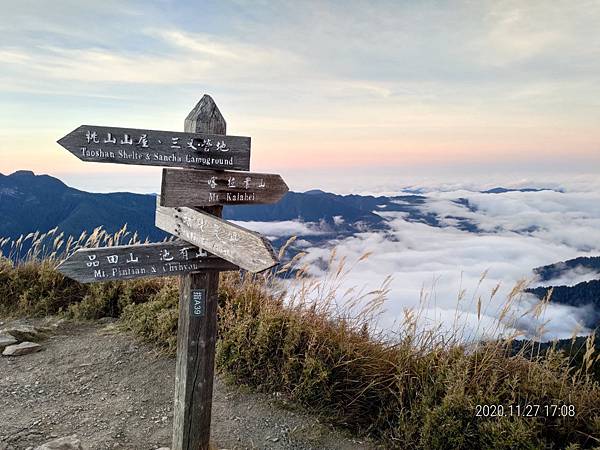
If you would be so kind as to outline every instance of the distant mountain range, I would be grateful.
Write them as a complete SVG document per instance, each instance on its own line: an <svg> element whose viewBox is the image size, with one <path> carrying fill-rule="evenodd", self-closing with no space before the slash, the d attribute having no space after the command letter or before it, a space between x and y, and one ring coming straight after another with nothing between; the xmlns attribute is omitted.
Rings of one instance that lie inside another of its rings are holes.
<svg viewBox="0 0 600 450"><path fill-rule="evenodd" d="M44 232L57 227L67 235L78 235L85 230L90 231L101 225L109 233L117 232L126 222L129 230L136 231L140 237L158 241L167 235L154 226L155 195L126 193L90 193L69 187L58 179L47 175L36 175L30 171L18 171L10 175L0 174L0 237L16 237L37 231ZM427 196L416 191L407 195L387 196L339 195L318 190L312 190L304 193L290 192L277 204L228 206L224 208L223 217L230 220L245 221L274 222L296 220L318 226L319 233L310 235L310 241L328 240L334 237L343 237L360 231L388 229L385 212L402 212L405 220L425 223L432 226L444 226L439 216L420 207L428 201ZM479 231L476 224L463 217L452 217L457 228L473 232ZM516 190L497 187L483 192L488 193L512 192ZM459 199L454 202L472 210L476 208L465 199ZM524 192L537 191L538 189L525 188L517 190Z"/></svg>
<svg viewBox="0 0 600 450"><path fill-rule="evenodd" d="M549 291L552 290L552 294L550 298L553 302L580 307L578 306L592 305L600 307L600 279L578 283L573 286L567 286L563 285L557 286L547 286L533 288L526 290L541 299L548 295ZM596 318L590 322L596 326Z"/></svg>
<svg viewBox="0 0 600 450"><path fill-rule="evenodd" d="M58 179L47 175L36 175L29 171L19 171L7 176L0 174L0 236L16 238L21 235L37 231L44 232L57 227L67 235L79 236L83 230L90 231L99 226L103 226L108 232L114 233L126 223L141 236L148 237L152 240L163 238L166 234L154 227L155 196L129 193L116 193L102 194L85 192L69 187Z"/></svg>
<svg viewBox="0 0 600 450"><path fill-rule="evenodd" d="M546 285L528 289L526 291L541 299L545 298L552 289L550 300L553 302L578 307L590 305L594 307L591 310L599 312L587 316L585 325L589 328L595 328L600 327L600 257L597 256L593 257L580 257L536 268L532 271L538 276L538 280L545 283ZM573 286L561 285L554 285L551 281L561 277L561 276L575 269L583 269L592 273L596 272L598 279L594 279L577 283Z"/></svg>
<svg viewBox="0 0 600 450"><path fill-rule="evenodd" d="M130 231L137 231L139 236L153 241L162 239L167 235L154 226L155 195L126 193L90 193L69 187L58 179L47 175L36 175L30 171L18 171L10 175L0 175L0 237L17 237L36 231L44 232L57 227L67 235L79 236L83 230L90 231L101 225L108 233L114 233L126 223ZM277 204L228 206L224 208L223 217L230 220L267 222L298 221L308 224L317 231L303 237L305 241L315 244L337 238L342 238L361 231L380 231L388 229L387 212L402 212L405 220L441 227L450 219L455 227L464 231L480 232L478 225L467 218L458 216L441 217L423 207L429 199L421 190L409 190L407 195L389 196L340 195L317 190L312 190L304 193L290 192ZM522 192L531 192L543 190L533 188L511 189L497 187L481 193L498 194L517 191ZM473 212L478 210L468 199L460 198L453 202ZM278 237L274 245L283 243L287 237Z"/></svg>
<svg viewBox="0 0 600 450"><path fill-rule="evenodd" d="M153 226L156 196L128 193L112 193L106 194L85 192L68 186L58 179L47 175L36 175L30 171L18 171L10 175L0 175L0 236L16 238L37 231L44 232L57 227L67 235L78 236L84 230L90 231L101 225L108 233L114 233L126 223L130 231L137 231L139 236L153 241L163 239L167 234ZM408 220L420 221L436 225L437 221L434 215L421 212L416 206L424 203L427 197L416 195L383 197L348 195L339 195L315 190L303 193L290 192L278 203L271 205L243 205L224 208L223 217L230 220L268 222L296 220L318 226L319 233L311 234L310 239L314 241L346 236L353 233L368 230L387 230L387 220L373 211L400 211L405 213Z"/></svg>
<svg viewBox="0 0 600 450"><path fill-rule="evenodd" d="M30 171L18 171L10 175L0 175L0 237L17 237L36 231L44 232L57 227L67 235L79 236L84 229L89 232L100 225L109 233L114 233L127 223L129 231L137 231L142 240L147 238L152 241L161 240L168 235L154 226L156 196L130 193L90 193L69 187L58 179L47 175L36 175ZM288 192L281 201L272 205L243 205L224 208L223 217L230 220L267 222L300 221L317 231L301 237L312 245L349 236L357 232L389 230L386 212L402 212L405 220L424 223L433 226L444 226L444 219L453 219L456 228L471 232L479 232L477 225L463 217L440 217L423 207L429 199L425 194L419 191L412 191L408 195L386 196L339 195L318 190L312 190L304 193ZM552 286L552 281L571 269L580 268L600 272L600 257L583 257L533 269L539 279L549 285L530 289L531 293L542 299ZM554 302L580 306L591 303L600 307L600 280L594 280L571 286L555 286L552 298ZM513 191L532 192L540 189L525 188L516 190L497 187L482 192L489 194L500 194ZM453 201L471 211L477 210L467 199L460 198ZM273 241L276 247L286 241L289 236L279 236ZM598 322L595 317L590 319L590 324Z"/></svg>
<svg viewBox="0 0 600 450"><path fill-rule="evenodd" d="M579 269L586 269L590 271L594 271L600 273L600 256L594 257L579 257L566 261L540 267L534 269L534 272L538 277L541 282L546 282L559 277L570 270Z"/></svg>
<svg viewBox="0 0 600 450"><path fill-rule="evenodd" d="M489 189L481 192L488 194L499 194L513 192L534 192L549 191L564 192L561 190L557 190L545 188L522 188L514 189L499 187L494 187L496 188Z"/></svg>

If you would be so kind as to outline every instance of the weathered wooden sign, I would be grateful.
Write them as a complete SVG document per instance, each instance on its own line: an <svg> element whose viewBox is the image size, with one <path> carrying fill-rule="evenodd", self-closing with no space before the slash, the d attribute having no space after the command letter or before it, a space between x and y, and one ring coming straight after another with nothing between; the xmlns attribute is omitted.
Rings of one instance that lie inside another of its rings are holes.
<svg viewBox="0 0 600 450"><path fill-rule="evenodd" d="M204 212L186 207L169 208L160 206L160 200L157 198L156 221L156 226L176 236L235 264L251 272L260 272L268 269L276 265L278 261L268 240L259 234Z"/></svg>
<svg viewBox="0 0 600 450"><path fill-rule="evenodd" d="M226 136L226 123L212 97L205 94L185 119L185 133L83 125L57 142L83 161L175 167L184 168L163 170L162 196L157 199L156 226L184 240L180 241L78 250L58 266L58 270L66 276L84 283L158 276L180 275L180 288L175 393L172 450L209 449L218 301L219 271L243 269L253 272L265 271L278 263L277 258L268 240L259 234L221 219L222 205L272 203L278 201L289 189L279 175L223 171L223 169L248 171L250 159L250 137Z"/></svg>
<svg viewBox="0 0 600 450"><path fill-rule="evenodd" d="M152 277L180 275L200 270L239 270L237 266L216 256L208 254L195 246L183 241L108 247L79 249L56 267L62 274L79 282L84 283Z"/></svg>
<svg viewBox="0 0 600 450"><path fill-rule="evenodd" d="M227 169L248 171L250 161L250 138L235 136L134 129L88 125L82 125L59 140L59 144L83 161L109 163L179 167L201 169Z"/></svg>
<svg viewBox="0 0 600 450"><path fill-rule="evenodd" d="M283 180L280 175L256 173L243 173L227 171L205 170L163 169L161 192L161 205L170 207L179 206L198 206L248 204L265 204L278 202L288 190L288 186Z"/></svg>

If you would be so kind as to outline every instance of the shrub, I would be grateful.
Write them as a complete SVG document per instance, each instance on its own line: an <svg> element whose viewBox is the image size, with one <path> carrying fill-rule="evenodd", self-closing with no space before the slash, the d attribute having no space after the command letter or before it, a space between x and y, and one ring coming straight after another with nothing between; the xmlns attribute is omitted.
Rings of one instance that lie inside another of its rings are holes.
<svg viewBox="0 0 600 450"><path fill-rule="evenodd" d="M467 348L456 342L436 341L434 336L410 333L392 340L376 334L359 316L334 317L318 307L306 304L288 305L256 277L243 278L227 276L222 281L222 300L219 316L218 368L232 378L264 392L279 392L359 434L368 434L385 442L388 447L413 449L462 449L563 448L572 444L587 448L595 446L600 433L597 424L600 419L600 387L584 371L570 370L568 357L561 352L549 352L542 356L524 358L524 352L511 354L511 342L493 342ZM536 417L510 416L507 407L528 404L574 404L577 412L575 417ZM475 417L477 405L504 405L506 417Z"/></svg>
<svg viewBox="0 0 600 450"><path fill-rule="evenodd" d="M222 274L219 295L218 337L216 361L218 370L229 379L265 392L278 392L310 409L335 424L346 427L358 435L368 435L382 441L387 448L420 449L484 449L593 448L600 443L600 387L591 373L598 360L591 336L576 366L566 353L551 348L537 353L523 344L516 353L510 340L463 345L460 340L438 335L435 330L418 332L413 314L407 313L405 324L396 336L383 335L371 326L386 293L386 286L350 301L347 309L341 309L335 304L337 280L346 272L339 268L331 272L331 279L321 282L303 277L302 269L293 272L300 287L296 292L285 289L286 284L271 276ZM120 317L120 326L174 354L177 340L178 286L174 279L144 279L127 282L113 282L83 286L66 279L55 271L53 260L29 260L17 265L0 258L0 312L2 316L65 314L75 318L92 319L108 315ZM508 405L566 405L574 405L575 416L526 417L508 413ZM504 405L505 416L476 417L476 405ZM360 303L364 307L353 310Z"/></svg>
<svg viewBox="0 0 600 450"><path fill-rule="evenodd" d="M43 316L64 311L72 304L78 302L87 291L87 287L66 278L54 270L55 262L51 260L37 261L29 261L15 266L12 262L0 256L0 315L5 316L19 315L36 316Z"/></svg>
<svg viewBox="0 0 600 450"><path fill-rule="evenodd" d="M160 285L153 285L145 302L136 302L130 301L124 308L122 312L121 321L123 328L132 331L145 340L159 345L171 353L175 352L177 344L178 300L178 285L169 279L170 282L165 282Z"/></svg>

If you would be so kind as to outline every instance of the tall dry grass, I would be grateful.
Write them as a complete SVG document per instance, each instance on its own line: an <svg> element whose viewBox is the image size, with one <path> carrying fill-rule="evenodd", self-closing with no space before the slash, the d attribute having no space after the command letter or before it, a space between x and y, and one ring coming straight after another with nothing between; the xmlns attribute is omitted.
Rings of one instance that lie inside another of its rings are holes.
<svg viewBox="0 0 600 450"><path fill-rule="evenodd" d="M62 260L80 248L95 248L99 247L136 244L141 242L137 232L132 232L127 229L127 223L122 228L114 233L109 233L102 227L97 227L90 233L84 231L78 236L67 236L56 227L44 233L38 231L22 235L15 239L10 237L4 238L0 237L0 256L20 264L47 260L51 261Z"/></svg>
<svg viewBox="0 0 600 450"><path fill-rule="evenodd" d="M459 307L455 319L455 331L449 334L436 327L425 329L419 325L421 310L407 310L397 332L392 335L374 326L385 307L389 278L377 290L342 289L344 277L351 277L351 268L369 255L350 262L332 253L326 278L312 278L300 255L291 260L275 273L260 275L230 273L221 275L217 369L227 378L265 392L277 392L359 435L368 435L381 440L387 448L440 449L591 448L600 445L600 388L591 371L598 361L593 336L589 337L577 363L567 354L551 349L543 351L534 345L523 345L515 352L514 341L518 333L495 340L465 343ZM170 351L175 351L178 310L177 286L174 279L156 279L105 283L83 286L65 279L53 269L59 254L74 250L77 242L87 244L89 236L76 240L52 239L57 243L45 260L36 259L36 253L16 264L5 259L0 265L0 315L59 313L79 318L96 318L105 315L121 316L121 326ZM508 412L508 407L529 405L574 405L574 416L540 415L529 417ZM498 324L510 330L511 312L524 286L516 286L500 312ZM503 405L505 415L477 417L477 405ZM480 318L489 306L479 294L469 300L462 291L457 302L472 301ZM124 237L101 237L91 241L91 245L117 244ZM539 318L549 298L527 312ZM490 301L496 301L497 287L489 295Z"/></svg>
<svg viewBox="0 0 600 450"><path fill-rule="evenodd" d="M442 334L437 326L426 330L420 324L422 310L407 310L397 332L392 335L372 326L384 308L389 282L387 278L379 289L365 293L352 290L341 290L343 277L351 276L352 266L369 256L365 255L351 263L332 254L328 275L320 280L305 276L308 268L301 265L294 273L295 290L289 291L288 284L273 276L226 276L222 283L224 297L220 311L218 366L236 380L267 392L275 391L317 410L334 422L360 433L375 436L391 447L428 449L435 448L564 448L571 444L589 448L598 445L600 436L600 390L590 371L598 361L593 335L588 338L582 365L573 367L573 357L551 349L543 353L531 351L534 345L523 345L514 353L514 340L521 334L515 331L501 339L473 342L466 342L459 310L456 314L454 332ZM516 407L527 405L575 405L575 417L525 417L517 415ZM525 284L521 283L513 289L500 312L496 331L516 329L512 309L519 300ZM504 405L505 417L476 417L477 405ZM533 319L540 318L549 298L518 315L529 314ZM479 316L488 307L478 295L475 303ZM495 287L488 298L493 301L499 289ZM510 405L514 407L512 416L507 412ZM462 293L458 302L467 300ZM538 332L543 336L543 323Z"/></svg>

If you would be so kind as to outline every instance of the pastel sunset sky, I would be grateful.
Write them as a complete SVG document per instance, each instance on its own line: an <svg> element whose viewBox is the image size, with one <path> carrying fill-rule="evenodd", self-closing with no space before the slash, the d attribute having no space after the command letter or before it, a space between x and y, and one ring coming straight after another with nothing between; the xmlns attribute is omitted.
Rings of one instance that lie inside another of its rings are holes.
<svg viewBox="0 0 600 450"><path fill-rule="evenodd" d="M149 192L158 190L160 169L80 162L55 142L81 124L91 124L182 131L184 117L205 92L213 96L227 121L229 134L252 137L252 171L281 172L293 189L360 190L405 186L441 174L448 177L510 175L536 175L598 173L600 161L600 1L281 1L233 1L105 0L101 2L76 0L0 1L0 174L25 169L57 176L78 188L99 191L123 190Z"/></svg>

